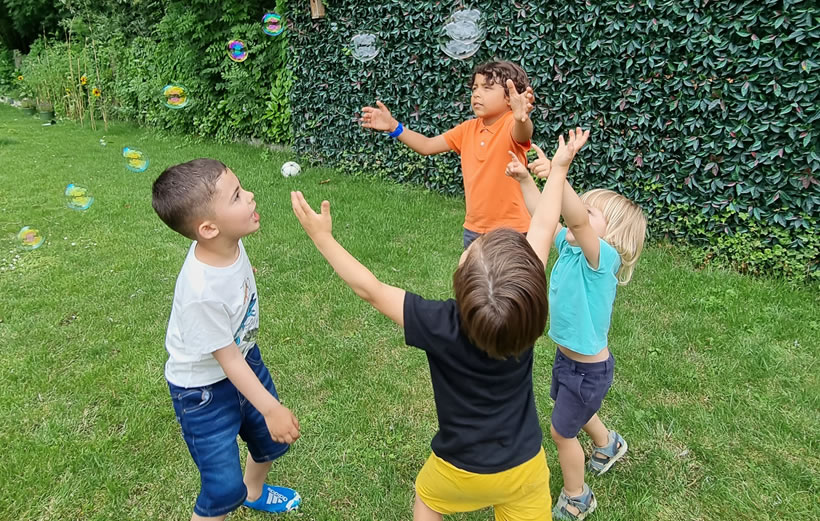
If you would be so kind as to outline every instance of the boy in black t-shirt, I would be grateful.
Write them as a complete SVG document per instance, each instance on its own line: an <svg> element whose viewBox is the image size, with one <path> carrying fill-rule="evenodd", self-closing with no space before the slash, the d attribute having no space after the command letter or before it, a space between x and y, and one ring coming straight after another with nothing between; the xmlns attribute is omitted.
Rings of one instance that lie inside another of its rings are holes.
<svg viewBox="0 0 820 521"><path fill-rule="evenodd" d="M355 293L405 329L406 343L424 350L428 357L439 425L431 444L433 451L417 477L414 521L440 521L443 514L472 511L493 505L496 520L515 521L551 520L548 466L542 446L542 433L536 412L532 383L533 345L545 328L548 310L545 266L560 214L563 187L569 165L589 134L577 131L566 144L561 136L544 191L540 196L527 236L511 229L499 228L474 241L462 255L453 279L456 300L431 301L381 282L333 239L329 202L323 200L320 214L315 213L299 191L291 193L293 211L321 254Z"/></svg>

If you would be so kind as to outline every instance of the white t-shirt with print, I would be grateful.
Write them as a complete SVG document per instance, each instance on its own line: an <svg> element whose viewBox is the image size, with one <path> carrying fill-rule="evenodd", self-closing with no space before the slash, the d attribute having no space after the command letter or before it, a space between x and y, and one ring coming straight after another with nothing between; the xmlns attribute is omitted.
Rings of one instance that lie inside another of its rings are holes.
<svg viewBox="0 0 820 521"><path fill-rule="evenodd" d="M227 377L212 353L232 343L236 344L244 356L254 346L259 323L259 307L255 280L250 262L240 239L238 257L234 263L225 267L209 266L195 257L196 240L191 246L176 282L172 309L167 330L165 345L169 355L165 368L165 376L168 381L180 387L197 387L212 384Z"/></svg>

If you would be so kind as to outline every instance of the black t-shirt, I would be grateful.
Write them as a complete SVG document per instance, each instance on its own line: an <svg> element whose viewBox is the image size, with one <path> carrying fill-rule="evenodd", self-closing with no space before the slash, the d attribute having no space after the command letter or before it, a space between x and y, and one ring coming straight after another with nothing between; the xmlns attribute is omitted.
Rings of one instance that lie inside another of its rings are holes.
<svg viewBox="0 0 820 521"><path fill-rule="evenodd" d="M532 382L533 352L532 347L517 359L495 360L474 346L460 329L460 318L455 300L429 301L407 291L404 304L404 318L405 340L408 345L420 348L427 353L439 424L439 429L431 443L431 448L437 456L459 468L471 472L485 474L500 472L512 468L533 458L541 449L542 433L536 412Z"/></svg>

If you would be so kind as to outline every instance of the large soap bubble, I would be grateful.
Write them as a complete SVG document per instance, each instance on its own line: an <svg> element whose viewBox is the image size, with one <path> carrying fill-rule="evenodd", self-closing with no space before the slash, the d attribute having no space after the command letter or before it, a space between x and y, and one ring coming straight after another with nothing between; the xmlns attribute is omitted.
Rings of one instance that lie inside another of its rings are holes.
<svg viewBox="0 0 820 521"><path fill-rule="evenodd" d="M172 109L181 109L187 106L189 102L188 90L183 85L177 84L169 84L164 87L162 92L165 106Z"/></svg>
<svg viewBox="0 0 820 521"><path fill-rule="evenodd" d="M18 243L21 248L27 250L33 250L39 248L44 242L44 236L36 229L25 225L18 233L17 236Z"/></svg>
<svg viewBox="0 0 820 521"><path fill-rule="evenodd" d="M67 185L64 194L66 198L66 204L68 208L81 211L86 210L90 207L94 200L94 199L89 190L85 187L72 183Z"/></svg>
<svg viewBox="0 0 820 521"><path fill-rule="evenodd" d="M263 32L268 35L272 36L276 36L280 34L284 31L284 26L282 23L281 16L276 13L266 13L263 18Z"/></svg>
<svg viewBox="0 0 820 521"><path fill-rule="evenodd" d="M472 57L479 49L485 37L486 32L482 23L480 10L476 9L458 10L450 16L440 30L439 47L449 57L461 60Z"/></svg>
<svg viewBox="0 0 820 521"><path fill-rule="evenodd" d="M355 35L351 40L350 45L351 54L355 58L363 62L367 62L373 59L378 55L380 51L379 47L380 43L376 35L369 33L363 33Z"/></svg>
<svg viewBox="0 0 820 521"><path fill-rule="evenodd" d="M128 147L124 147L122 153L123 156L126 160L126 168L131 171L139 173L145 171L149 165L149 159L145 153L136 149Z"/></svg>
<svg viewBox="0 0 820 521"><path fill-rule="evenodd" d="M232 40L228 42L228 53L230 59L236 62L242 62L246 60L248 56L247 45L241 40Z"/></svg>

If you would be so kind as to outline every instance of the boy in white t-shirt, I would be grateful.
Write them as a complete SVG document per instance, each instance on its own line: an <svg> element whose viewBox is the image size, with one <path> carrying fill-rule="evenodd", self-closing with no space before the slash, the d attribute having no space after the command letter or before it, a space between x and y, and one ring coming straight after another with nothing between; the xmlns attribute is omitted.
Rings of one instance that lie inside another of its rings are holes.
<svg viewBox="0 0 820 521"><path fill-rule="evenodd" d="M242 188L236 175L221 162L211 159L198 159L167 168L153 184L153 206L158 215L170 228L194 241L177 278L166 338L166 348L169 355L165 371L177 419L181 426L183 436L201 476L201 490L194 506L192 520L221 520L241 505L269 512L281 512L295 509L301 501L299 494L288 488L271 486L263 483L273 461L284 453L299 436L299 424L292 412L280 403L273 381L255 342L259 321L259 308L254 273L240 238L258 231L260 225L253 194ZM236 439L237 433L247 443L249 454L243 479Z"/></svg>

